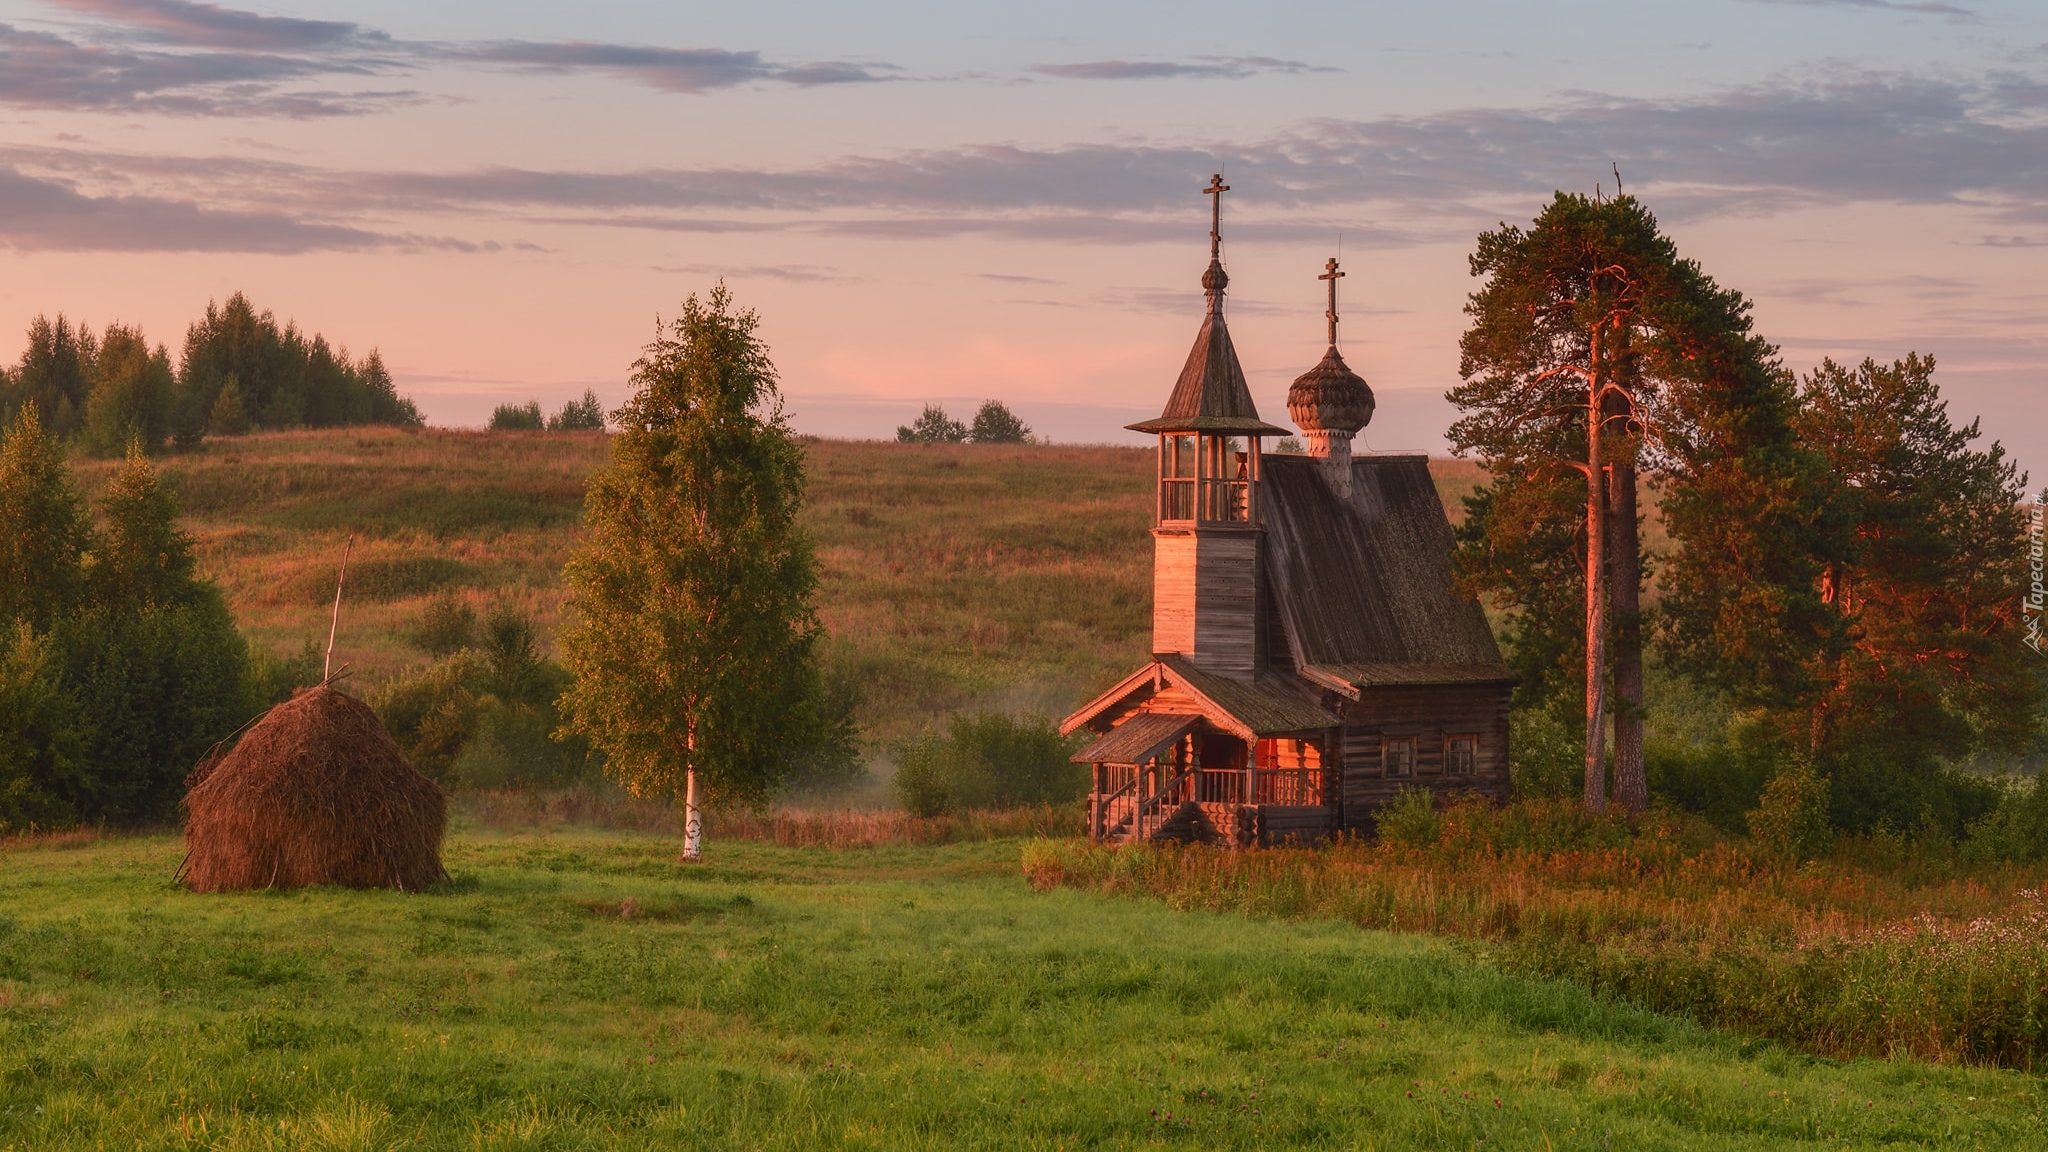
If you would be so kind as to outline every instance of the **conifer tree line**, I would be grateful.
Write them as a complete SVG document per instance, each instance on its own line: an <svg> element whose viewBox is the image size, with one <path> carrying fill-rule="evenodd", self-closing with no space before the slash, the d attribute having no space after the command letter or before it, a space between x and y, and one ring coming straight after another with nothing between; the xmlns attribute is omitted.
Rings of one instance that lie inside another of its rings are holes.
<svg viewBox="0 0 2048 1152"><path fill-rule="evenodd" d="M2020 641L2025 482L2001 445L1949 417L1927 355L1794 371L1753 327L1749 301L1685 258L1636 198L1558 194L1527 229L1505 225L1481 236L1469 263L1483 285L1469 298L1452 443L1486 467L1492 480L1468 500L1456 561L1462 582L1494 608L1507 655L1519 674L1515 736L1536 790L1580 790L1591 808L1615 800L1639 811L1655 791L1737 822L1765 799L1822 807L1836 829L1959 835L2000 801L1997 787L1956 769L1976 756L2039 754L2048 666ZM1645 543L1650 501L1670 544L1653 553ZM1650 742L1649 729L1685 734Z"/></svg>
<svg viewBox="0 0 2048 1152"><path fill-rule="evenodd" d="M151 344L139 328L114 322L98 333L63 316L37 316L27 331L27 346L15 367L0 370L0 420L9 423L30 404L36 408L44 435L79 442L95 455L118 456L135 440L152 454L169 444L190 448L209 435L232 436L250 431L374 424L418 427L425 422L411 399L399 395L377 350L358 358L261 310L239 291L222 304L209 303L203 317L189 326L175 364L165 344Z"/></svg>

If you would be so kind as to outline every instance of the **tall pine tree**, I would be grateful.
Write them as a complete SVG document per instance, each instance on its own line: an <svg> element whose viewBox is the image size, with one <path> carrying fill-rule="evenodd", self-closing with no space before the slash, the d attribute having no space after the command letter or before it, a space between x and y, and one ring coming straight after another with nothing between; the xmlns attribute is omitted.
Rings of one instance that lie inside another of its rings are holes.
<svg viewBox="0 0 2048 1152"><path fill-rule="evenodd" d="M1487 280L1466 305L1473 322L1461 341L1461 385L1448 394L1463 414L1450 431L1456 451L1476 454L1494 480L1471 504L1458 559L1469 585L1505 609L1510 652L1525 673L1525 707L1533 694L1559 706L1578 666L1587 750L1586 797L1590 807L1604 803L1602 722L1611 711L1615 730L1615 792L1625 806L1638 811L1648 802L1643 759L1643 637L1641 595L1645 573L1636 497L1641 469L1669 463L1696 413L1725 402L1730 374L1771 369L1775 349L1749 334L1748 302L1681 257L1645 206L1628 195L1605 200L1560 192L1527 230L1507 225L1481 236L1471 260L1472 274ZM1614 654L1611 673L1602 654L1611 643Z"/></svg>

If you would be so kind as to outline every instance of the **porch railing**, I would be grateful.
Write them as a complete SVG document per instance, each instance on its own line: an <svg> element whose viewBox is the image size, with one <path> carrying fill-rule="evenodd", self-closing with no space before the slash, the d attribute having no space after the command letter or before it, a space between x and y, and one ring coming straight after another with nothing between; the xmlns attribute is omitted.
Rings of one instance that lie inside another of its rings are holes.
<svg viewBox="0 0 2048 1152"><path fill-rule="evenodd" d="M1129 825L1132 840L1145 840L1190 800L1206 805L1241 806L1315 806L1325 804L1329 784L1325 769L1318 767L1266 768L1259 769L1184 767L1176 770L1164 765L1152 770L1115 766L1103 784L1110 789L1091 797L1090 825L1096 839L1107 839Z"/></svg>

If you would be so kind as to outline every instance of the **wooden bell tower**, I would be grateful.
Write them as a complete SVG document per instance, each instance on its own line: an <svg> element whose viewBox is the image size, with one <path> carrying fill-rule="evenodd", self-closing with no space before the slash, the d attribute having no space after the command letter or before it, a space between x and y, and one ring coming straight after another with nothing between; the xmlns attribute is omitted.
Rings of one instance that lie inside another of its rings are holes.
<svg viewBox="0 0 2048 1152"><path fill-rule="evenodd" d="M1201 280L1208 308L1191 352L1161 417L1128 427L1159 436L1156 516L1154 653L1178 653L1205 671L1245 680L1263 670L1265 647L1261 633L1260 508L1262 437L1286 432L1259 419L1224 320L1223 301L1228 278L1220 259L1220 194L1229 190L1218 174L1204 192L1212 196L1211 261Z"/></svg>

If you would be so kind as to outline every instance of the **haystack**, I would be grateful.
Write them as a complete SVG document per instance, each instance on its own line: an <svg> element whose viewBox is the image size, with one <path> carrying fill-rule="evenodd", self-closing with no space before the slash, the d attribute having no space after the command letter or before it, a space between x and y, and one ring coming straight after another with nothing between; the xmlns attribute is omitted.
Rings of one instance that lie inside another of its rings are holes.
<svg viewBox="0 0 2048 1152"><path fill-rule="evenodd" d="M441 788L415 770L368 706L324 685L305 690L268 712L225 757L197 771L186 798L187 884L198 891L246 888L287 888L320 884L417 890L446 877L438 855L446 824L446 797Z"/></svg>

